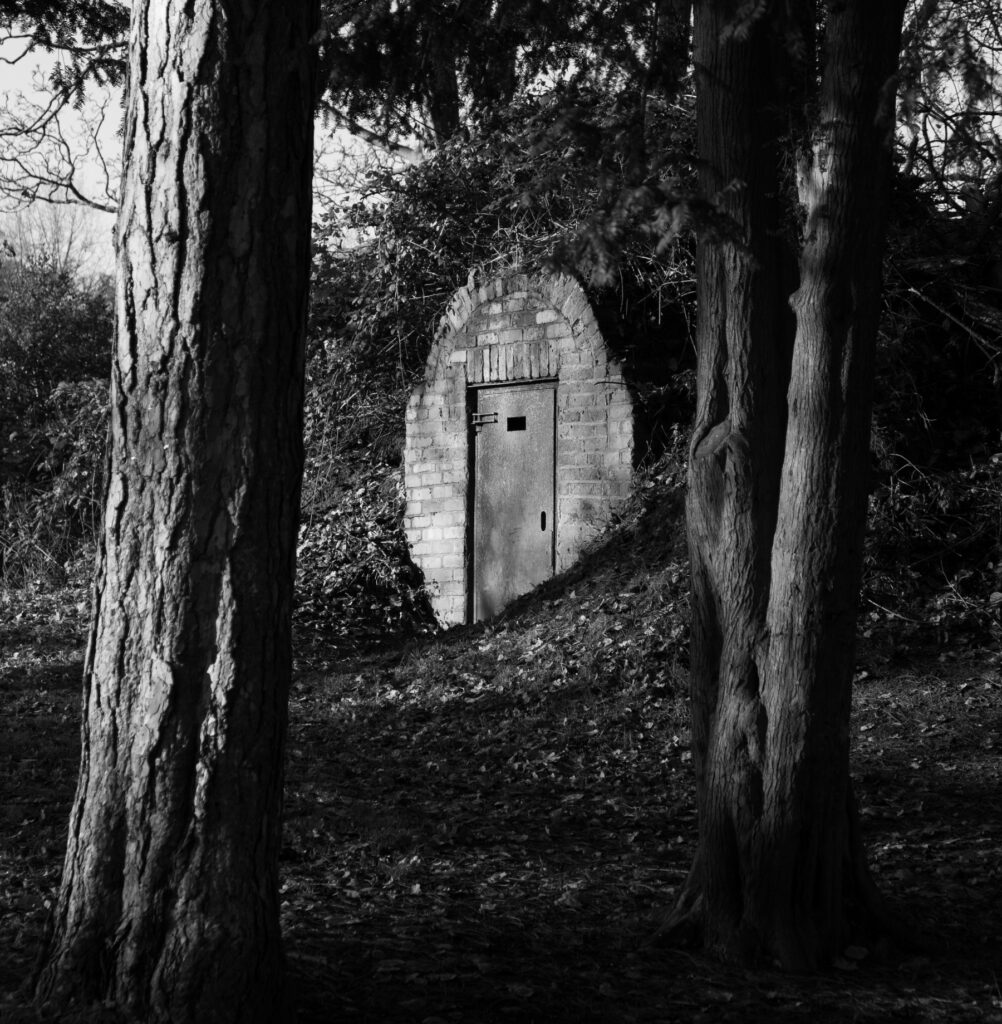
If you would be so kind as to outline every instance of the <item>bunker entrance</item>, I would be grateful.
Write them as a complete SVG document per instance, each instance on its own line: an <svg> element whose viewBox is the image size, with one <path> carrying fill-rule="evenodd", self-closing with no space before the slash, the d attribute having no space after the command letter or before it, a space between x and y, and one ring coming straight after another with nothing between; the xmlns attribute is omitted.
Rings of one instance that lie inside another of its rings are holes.
<svg viewBox="0 0 1002 1024"><path fill-rule="evenodd" d="M493 616L515 597L525 593L553 575L555 562L555 411L556 381L471 389L474 480L472 567L472 616L475 622Z"/></svg>
<svg viewBox="0 0 1002 1024"><path fill-rule="evenodd" d="M565 275L511 273L479 286L472 281L456 291L441 321L428 357L425 376L408 401L404 457L405 529L413 561L423 575L431 604L442 626L492 618L507 602L570 567L605 528L629 496L632 481L633 405L619 364L610 358L591 307L578 283Z"/></svg>

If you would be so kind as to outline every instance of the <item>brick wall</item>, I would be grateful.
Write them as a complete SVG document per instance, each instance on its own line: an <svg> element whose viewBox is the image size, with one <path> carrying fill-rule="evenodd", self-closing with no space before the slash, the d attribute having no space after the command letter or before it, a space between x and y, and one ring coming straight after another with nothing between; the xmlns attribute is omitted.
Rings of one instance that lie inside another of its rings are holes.
<svg viewBox="0 0 1002 1024"><path fill-rule="evenodd" d="M633 407L618 364L608 357L595 317L580 286L568 275L514 275L481 286L459 288L443 317L428 360L424 382L412 395L406 413L405 476L405 528L415 564L422 570L436 614L445 626L466 621L469 579L468 526L472 482L470 474L469 390L483 384L551 379L556 380L556 572L570 567L588 543L602 532L614 511L628 496L632 478Z"/></svg>

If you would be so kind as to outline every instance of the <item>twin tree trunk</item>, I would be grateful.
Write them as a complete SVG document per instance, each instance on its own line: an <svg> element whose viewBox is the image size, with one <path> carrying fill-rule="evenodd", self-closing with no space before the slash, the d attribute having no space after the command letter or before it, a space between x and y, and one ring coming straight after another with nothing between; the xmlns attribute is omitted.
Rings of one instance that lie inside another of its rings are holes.
<svg viewBox="0 0 1002 1024"><path fill-rule="evenodd" d="M118 328L113 371L109 490L100 554L95 613L85 668L82 760L58 905L36 992L48 1005L111 999L132 1019L180 1022L275 1021L283 1016L277 875L283 751L291 660L290 617L302 458L303 347L310 263L313 79L312 38L318 19L316 0L196 0L186 3L143 1L133 4L123 190L118 230Z"/></svg>
<svg viewBox="0 0 1002 1024"><path fill-rule="evenodd" d="M894 84L903 0L843 0L827 4L817 81L815 3L750 5L704 0L695 4L694 37L698 141L704 189L734 221L733 236L699 244L698 407L689 467L688 526L693 578L692 713L700 834L697 854L674 920L698 925L707 944L731 959L776 961L803 970L827 962L877 923L882 913L862 855L849 779L849 721L855 628L866 510L871 393L894 111Z"/></svg>

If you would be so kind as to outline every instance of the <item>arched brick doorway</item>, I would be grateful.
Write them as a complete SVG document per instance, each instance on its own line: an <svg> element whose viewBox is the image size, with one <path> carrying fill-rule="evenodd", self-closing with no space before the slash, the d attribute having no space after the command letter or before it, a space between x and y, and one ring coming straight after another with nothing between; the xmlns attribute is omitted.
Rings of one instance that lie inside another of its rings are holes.
<svg viewBox="0 0 1002 1024"><path fill-rule="evenodd" d="M411 396L406 415L405 476L405 528L415 564L423 571L435 612L446 626L492 615L515 596L571 565L628 496L632 477L633 408L619 365L609 357L590 306L580 286L570 276L512 274L480 287L463 287L456 292L441 323L428 360L424 381Z"/></svg>

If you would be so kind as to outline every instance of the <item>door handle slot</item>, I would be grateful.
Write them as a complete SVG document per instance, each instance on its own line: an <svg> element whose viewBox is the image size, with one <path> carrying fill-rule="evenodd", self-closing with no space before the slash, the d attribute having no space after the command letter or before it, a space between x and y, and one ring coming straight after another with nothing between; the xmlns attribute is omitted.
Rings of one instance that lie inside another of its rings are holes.
<svg viewBox="0 0 1002 1024"><path fill-rule="evenodd" d="M541 510L540 517L540 527L541 531L546 531L546 512Z"/></svg>

